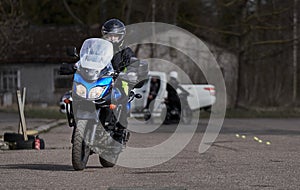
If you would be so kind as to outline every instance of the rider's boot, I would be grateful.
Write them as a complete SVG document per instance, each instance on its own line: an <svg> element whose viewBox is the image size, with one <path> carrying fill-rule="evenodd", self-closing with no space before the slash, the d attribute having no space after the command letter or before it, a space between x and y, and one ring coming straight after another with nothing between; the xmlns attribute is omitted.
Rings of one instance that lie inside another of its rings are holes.
<svg viewBox="0 0 300 190"><path fill-rule="evenodd" d="M126 142L128 142L130 134L128 133L130 132L127 132L126 128L119 123L117 123L117 127L114 134L114 139L120 143L124 145L126 145Z"/></svg>

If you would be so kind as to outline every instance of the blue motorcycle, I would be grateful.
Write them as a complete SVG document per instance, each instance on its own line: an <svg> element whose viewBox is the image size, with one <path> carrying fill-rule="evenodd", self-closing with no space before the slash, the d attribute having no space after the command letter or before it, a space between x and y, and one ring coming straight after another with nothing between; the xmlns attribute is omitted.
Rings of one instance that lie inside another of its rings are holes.
<svg viewBox="0 0 300 190"><path fill-rule="evenodd" d="M67 118L70 127L73 127L72 141L72 165L75 170L82 170L86 167L90 154L98 154L100 163L104 167L113 167L117 161L118 157L129 138L129 133L125 131L119 135L118 124L122 109L129 110L131 101L135 98L141 98L141 94L136 94L132 91L130 92L127 106L125 107L118 102L122 97L122 93L115 85L115 81L119 74L112 69L111 62L113 55L113 47L111 43L105 40L97 38L92 38L84 41L80 51L79 60L76 65L76 73L74 74L72 91L64 96L64 102L66 105ZM115 137L120 135L123 137L116 139ZM73 54L76 55L76 48Z"/></svg>

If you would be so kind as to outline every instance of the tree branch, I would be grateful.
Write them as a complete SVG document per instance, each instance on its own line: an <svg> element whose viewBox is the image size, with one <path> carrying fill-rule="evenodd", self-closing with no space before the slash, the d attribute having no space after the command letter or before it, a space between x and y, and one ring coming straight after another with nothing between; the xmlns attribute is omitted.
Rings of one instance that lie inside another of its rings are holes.
<svg viewBox="0 0 300 190"><path fill-rule="evenodd" d="M279 15L290 10L290 6L289 8L282 8L284 9L274 11L259 15L255 14L252 15L244 19L242 22L247 23L251 20L255 18L258 20L260 20L261 17L265 17Z"/></svg>
<svg viewBox="0 0 300 190"><path fill-rule="evenodd" d="M254 25L250 25L250 28L256 30L283 30L289 28L287 27L277 26L271 27L273 26L264 26Z"/></svg>
<svg viewBox="0 0 300 190"><path fill-rule="evenodd" d="M238 33L230 31L223 30L215 28L210 27L197 24L187 20L180 17L179 16L180 21L181 21L191 26L198 28L204 29L206 30L215 32L223 34L230 35L237 37L239 37L243 34L239 33Z"/></svg>
<svg viewBox="0 0 300 190"><path fill-rule="evenodd" d="M263 45L278 44L289 43L294 41L296 39L290 39L286 40L270 40L255 42L252 43L252 45Z"/></svg>
<svg viewBox="0 0 300 190"><path fill-rule="evenodd" d="M257 61L265 59L270 57L274 57L274 56L278 55L287 51L291 51L288 49L293 45L288 45L287 47L289 48L282 48L274 50L270 50L265 53L261 53L261 55L254 57L253 56L253 61Z"/></svg>
<svg viewBox="0 0 300 190"><path fill-rule="evenodd" d="M227 3L221 3L222 6L227 7L228 7L236 3L238 0L233 0Z"/></svg>
<svg viewBox="0 0 300 190"><path fill-rule="evenodd" d="M76 20L79 24L84 25L84 23L77 17L76 16L72 11L66 1L67 0L63 0L63 2L64 6L72 18Z"/></svg>

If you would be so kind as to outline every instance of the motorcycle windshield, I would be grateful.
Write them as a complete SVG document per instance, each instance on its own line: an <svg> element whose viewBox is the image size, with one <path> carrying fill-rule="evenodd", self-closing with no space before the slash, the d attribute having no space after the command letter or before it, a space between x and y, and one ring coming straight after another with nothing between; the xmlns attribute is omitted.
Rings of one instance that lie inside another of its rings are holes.
<svg viewBox="0 0 300 190"><path fill-rule="evenodd" d="M110 42L103 39L97 38L92 38L84 41L80 51L80 67L87 69L96 70L100 71L106 68L111 62L111 60L113 56L113 47L111 43Z"/></svg>

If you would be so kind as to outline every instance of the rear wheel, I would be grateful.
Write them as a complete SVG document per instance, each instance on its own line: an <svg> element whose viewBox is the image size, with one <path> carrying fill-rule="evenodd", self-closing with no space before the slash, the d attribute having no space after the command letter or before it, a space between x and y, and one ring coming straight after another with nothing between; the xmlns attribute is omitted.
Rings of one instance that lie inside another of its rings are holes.
<svg viewBox="0 0 300 190"><path fill-rule="evenodd" d="M100 163L103 167L113 167L115 165L122 150L123 144L116 139L114 139L112 143L108 146L110 146L110 148L106 149L103 153L99 155L99 159Z"/></svg>
<svg viewBox="0 0 300 190"><path fill-rule="evenodd" d="M191 109L188 107L187 107L183 109L182 112L182 120L184 124L189 124L191 123L193 114Z"/></svg>
<svg viewBox="0 0 300 190"><path fill-rule="evenodd" d="M99 155L99 160L102 166L105 167L113 167L115 164L117 160L118 156L114 155L114 157L110 156L110 158L107 158L105 159L100 156ZM111 161L106 161L109 160Z"/></svg>
<svg viewBox="0 0 300 190"><path fill-rule="evenodd" d="M151 113L149 109L146 109L142 112L144 112L144 120L147 121L151 118Z"/></svg>
<svg viewBox="0 0 300 190"><path fill-rule="evenodd" d="M211 113L211 110L212 106L206 106L208 107L204 107L203 110L209 113Z"/></svg>
<svg viewBox="0 0 300 190"><path fill-rule="evenodd" d="M74 169L77 170L81 170L85 169L90 153L90 149L87 145L84 138L85 131L87 123L87 121L85 120L79 120L75 129L73 144L72 149L72 164Z"/></svg>

